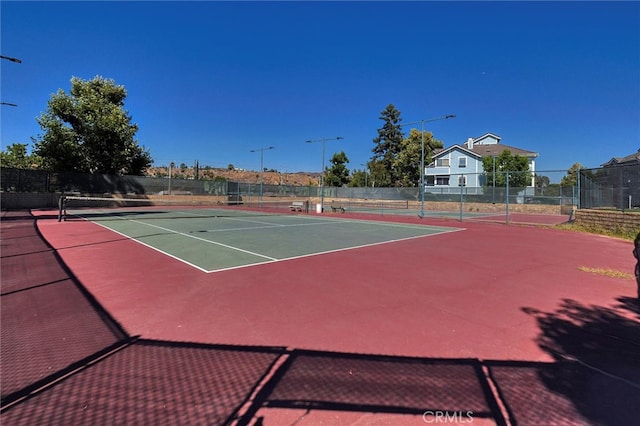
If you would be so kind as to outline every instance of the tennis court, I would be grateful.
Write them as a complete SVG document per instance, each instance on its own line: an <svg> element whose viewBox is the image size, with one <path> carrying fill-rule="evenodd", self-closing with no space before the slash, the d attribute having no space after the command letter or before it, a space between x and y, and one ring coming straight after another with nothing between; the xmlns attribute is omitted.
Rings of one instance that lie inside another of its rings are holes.
<svg viewBox="0 0 640 426"><path fill-rule="evenodd" d="M148 423L254 425L362 425L435 423L438 417L486 425L527 424L632 424L638 389L638 310L633 279L589 271L632 271L631 242L537 226L512 226L480 221L459 222L440 218L395 215L382 218L353 212L317 214L264 206L182 206L81 207L68 209L65 222L57 222L55 211L17 212L2 219L2 422L8 424L65 424Z"/></svg>
<svg viewBox="0 0 640 426"><path fill-rule="evenodd" d="M407 240L462 230L457 228L417 225L388 222L355 220L339 217L326 217L294 212L289 214L283 209L275 213L259 207L228 206L213 208L170 208L160 207L133 207L98 209L71 209L65 214L70 218L90 220L119 234L205 272L213 272L315 255Z"/></svg>

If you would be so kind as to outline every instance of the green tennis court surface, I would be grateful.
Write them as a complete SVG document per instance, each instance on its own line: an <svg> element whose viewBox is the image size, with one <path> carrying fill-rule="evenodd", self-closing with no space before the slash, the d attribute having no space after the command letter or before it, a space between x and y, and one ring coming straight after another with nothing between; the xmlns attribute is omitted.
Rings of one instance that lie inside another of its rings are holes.
<svg viewBox="0 0 640 426"><path fill-rule="evenodd" d="M88 219L142 244L206 272L211 272L332 252L422 237L461 230L454 228L332 218L300 214L286 215L243 212L237 216L228 210L207 209L152 211L135 211L110 209L104 212L97 210L83 210L72 212L73 215Z"/></svg>

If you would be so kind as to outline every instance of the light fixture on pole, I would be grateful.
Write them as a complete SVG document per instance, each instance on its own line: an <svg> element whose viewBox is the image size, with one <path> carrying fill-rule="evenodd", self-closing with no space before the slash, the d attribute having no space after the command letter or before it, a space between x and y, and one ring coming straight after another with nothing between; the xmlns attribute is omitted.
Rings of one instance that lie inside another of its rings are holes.
<svg viewBox="0 0 640 426"><path fill-rule="evenodd" d="M421 205L421 209L419 215L420 219L424 217L424 191L425 193L424 170L425 167L424 162L424 123L448 119L457 117L453 114L449 114L441 117L420 120L412 122L399 124L400 127L414 124L421 123L421 154L420 177L420 183Z"/></svg>
<svg viewBox="0 0 640 426"><path fill-rule="evenodd" d="M9 61L12 62L18 63L22 63L22 60L16 58L0 55L0 59L4 59ZM6 102L0 102L0 105L10 106L15 107L17 107L17 104Z"/></svg>
<svg viewBox="0 0 640 426"><path fill-rule="evenodd" d="M267 147L263 147L249 151L253 153L256 152L260 152L260 164L261 176L260 189L260 193L259 197L260 199L260 203L262 203L263 192L264 172L263 159L264 155L264 151L267 150L275 149L275 147L271 146Z"/></svg>
<svg viewBox="0 0 640 426"><path fill-rule="evenodd" d="M16 58L0 55L0 59L4 59L13 62L18 63L22 63L22 60Z"/></svg>
<svg viewBox="0 0 640 426"><path fill-rule="evenodd" d="M321 200L320 204L321 208L320 212L324 212L324 185L325 163L325 141L340 140L344 139L343 137L339 136L334 138L324 138L304 141L307 143L311 143L322 142L322 158L321 181Z"/></svg>

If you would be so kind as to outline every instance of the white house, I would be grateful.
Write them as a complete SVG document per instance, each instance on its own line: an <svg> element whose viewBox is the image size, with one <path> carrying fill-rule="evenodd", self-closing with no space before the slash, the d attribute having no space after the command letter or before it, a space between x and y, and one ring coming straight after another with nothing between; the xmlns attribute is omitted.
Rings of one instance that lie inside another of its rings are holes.
<svg viewBox="0 0 640 426"><path fill-rule="evenodd" d="M535 160L538 156L538 153L506 145L500 143L501 137L490 132L477 138L469 138L465 144L452 146L436 152L433 157L433 162L425 168L425 178L426 192L445 192L450 188L458 188L461 183L460 179L464 179L464 185L468 188L479 188L483 187L485 177L482 162L483 157L497 157L505 150L509 150L514 155L524 156L528 158L529 166L532 176L530 187L535 186L535 179L533 175L535 171Z"/></svg>

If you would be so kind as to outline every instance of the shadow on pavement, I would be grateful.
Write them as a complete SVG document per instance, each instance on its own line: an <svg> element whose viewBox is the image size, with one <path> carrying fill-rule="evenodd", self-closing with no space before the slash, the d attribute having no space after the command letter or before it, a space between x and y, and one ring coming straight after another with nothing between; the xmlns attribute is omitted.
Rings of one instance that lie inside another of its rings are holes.
<svg viewBox="0 0 640 426"><path fill-rule="evenodd" d="M531 365L522 378L530 386L526 388L515 383L507 384L501 374L511 374L510 365L500 364L492 368L494 376L508 394L518 395L514 398L504 397L511 407L516 418L526 412L528 417L545 415L545 411L572 413L574 417L590 424L637 424L637 412L630 407L637 407L640 402L640 311L637 300L627 297L620 297L617 304L611 307L588 306L566 298L555 312L543 312L528 308L523 310L535 317L540 328L538 343L541 348L549 353L557 362L553 364Z"/></svg>

